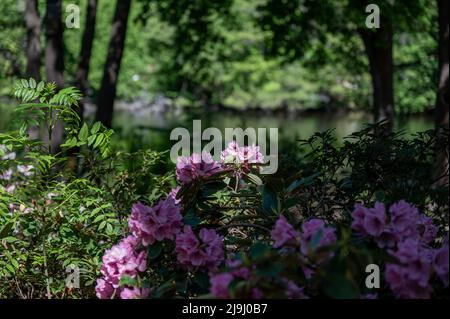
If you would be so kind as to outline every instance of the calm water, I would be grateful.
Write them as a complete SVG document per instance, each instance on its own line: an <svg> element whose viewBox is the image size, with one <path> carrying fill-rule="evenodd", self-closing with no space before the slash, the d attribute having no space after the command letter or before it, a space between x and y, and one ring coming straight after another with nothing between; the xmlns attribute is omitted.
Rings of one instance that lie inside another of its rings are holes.
<svg viewBox="0 0 450 319"><path fill-rule="evenodd" d="M365 123L370 123L371 119L370 115L360 112L341 115L323 114L312 114L296 116L289 116L262 114L251 114L243 115L225 111L213 112L206 114L159 114L147 115L141 114L137 116L125 111L117 112L114 124L115 128L121 130L121 135L130 137L138 144L162 150L174 143L169 140L170 132L174 127L184 127L192 132L192 119L202 119L202 130L209 127L215 127L221 130L224 137L224 128L278 128L280 139L292 140L309 138L314 132L334 129L334 133L338 140L362 128ZM407 137L413 133L433 128L433 119L422 115L404 117L397 120L395 124L395 130L404 130ZM138 148L135 144L133 148Z"/></svg>
<svg viewBox="0 0 450 319"><path fill-rule="evenodd" d="M306 139L316 132L334 129L334 134L339 140L353 132L357 131L363 127L365 123L370 123L371 119L370 115L362 112L355 112L341 115L325 114L308 114L296 116L291 116L267 114L240 114L227 111L219 111L196 114L174 110L164 113L151 113L139 111L122 111L118 110L114 119L115 141L120 144L122 148L129 150L136 150L140 148L151 148L161 150L168 149L175 141L170 141L170 131L176 127L185 127L192 132L192 119L202 119L202 130L208 127L216 127L224 134L224 128L267 128L278 128L280 139L293 142L297 139ZM404 130L408 136L415 132L422 131L433 128L433 121L431 117L422 115L398 118L395 124L395 130ZM5 131L11 119L10 115L5 105L0 105L0 132Z"/></svg>

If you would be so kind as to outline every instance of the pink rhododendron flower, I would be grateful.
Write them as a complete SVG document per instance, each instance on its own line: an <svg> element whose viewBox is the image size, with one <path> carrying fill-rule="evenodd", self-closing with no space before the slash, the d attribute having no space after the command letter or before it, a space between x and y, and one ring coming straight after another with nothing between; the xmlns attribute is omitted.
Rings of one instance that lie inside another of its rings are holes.
<svg viewBox="0 0 450 319"><path fill-rule="evenodd" d="M148 297L149 293L149 289L144 288L140 289L142 288L132 287L134 288L124 288L120 293L120 298L123 299L142 299Z"/></svg>
<svg viewBox="0 0 450 319"><path fill-rule="evenodd" d="M224 259L223 242L223 237L219 235L213 230L201 229L199 234L200 240L195 235L190 226L185 226L183 230L176 238L176 250L178 262L184 266L189 267L205 267L211 270L217 268Z"/></svg>
<svg viewBox="0 0 450 319"><path fill-rule="evenodd" d="M96 296L100 299L110 299L113 295L115 289L114 288L111 284L104 279L102 278L98 278L96 284L95 290L96 292Z"/></svg>
<svg viewBox="0 0 450 319"><path fill-rule="evenodd" d="M198 179L211 177L213 175L223 171L222 165L216 162L208 152L204 152L201 154L194 153L189 157L179 157L177 161L176 169L176 173L177 181L182 184L186 184Z"/></svg>
<svg viewBox="0 0 450 319"><path fill-rule="evenodd" d="M124 275L133 278L137 276L138 272L142 272L146 270L146 260L147 256L146 251L137 251L139 244L139 240L133 236L128 236L110 249L106 251L102 259L102 266L100 271L104 278L97 280L96 293L99 298L110 298L114 289L118 289L120 285L120 280ZM119 288L118 292L122 290Z"/></svg>
<svg viewBox="0 0 450 319"><path fill-rule="evenodd" d="M361 233L365 232L364 224L364 220L365 216L369 214L369 210L361 204L357 203L359 204L356 204L353 212L352 211L352 215L353 221L351 227L355 230Z"/></svg>
<svg viewBox="0 0 450 319"><path fill-rule="evenodd" d="M234 163L238 164L247 163L263 163L264 157L260 151L260 147L254 145L250 146L246 146L240 147L236 141L231 141L228 145L226 149L221 153L221 160L226 163Z"/></svg>
<svg viewBox="0 0 450 319"><path fill-rule="evenodd" d="M228 259L225 263L227 267L232 268L232 270L228 273L232 274L235 278L247 279L251 276L251 272L249 268L242 265L242 261L241 260L233 259Z"/></svg>
<svg viewBox="0 0 450 319"><path fill-rule="evenodd" d="M400 264L386 264L386 280L397 298L407 298L412 299L429 298L432 290L429 282L430 276L431 264L430 251L427 249L422 247L419 241L414 239L408 239L403 242L399 242L397 251L391 253L402 263Z"/></svg>
<svg viewBox="0 0 450 319"><path fill-rule="evenodd" d="M312 219L302 224L301 243L301 250L303 254L308 255L310 249L314 250L320 247L324 246L329 245L335 242L337 238L334 232L334 229L330 227L326 227L324 221L320 219ZM317 237L319 242L315 243L315 247L310 246Z"/></svg>
<svg viewBox="0 0 450 319"><path fill-rule="evenodd" d="M228 145L226 149L221 153L221 159L222 163L228 164L233 163L239 166L239 170L233 173L237 176L240 176L243 172L246 173L250 172L250 168L251 164L264 163L264 158L260 150L260 147L254 145L250 146L246 146L240 147L236 141L231 141Z"/></svg>
<svg viewBox="0 0 450 319"><path fill-rule="evenodd" d="M392 204L389 210L391 214L391 223L395 231L400 234L404 237L411 235L416 232L417 227L417 223L419 219L419 212L415 207L408 203L403 200L399 201L399 202Z"/></svg>
<svg viewBox="0 0 450 319"><path fill-rule="evenodd" d="M414 299L429 299L432 291L431 286L427 285L421 286L418 281L410 278L409 275L409 271L408 267L391 264L386 265L386 271L385 278L394 294L397 298Z"/></svg>
<svg viewBox="0 0 450 319"><path fill-rule="evenodd" d="M364 218L363 226L367 233L373 236L377 236L381 234L386 224L386 216L384 203L376 202L374 208L370 209L368 214Z"/></svg>
<svg viewBox="0 0 450 319"><path fill-rule="evenodd" d="M386 216L384 203L376 202L374 208L368 209L360 204L356 204L353 212L352 213L353 220L352 224L352 228L359 232L364 234L368 234L374 236L378 236L382 234L385 229L386 223Z"/></svg>
<svg viewBox="0 0 450 319"><path fill-rule="evenodd" d="M438 228L433 224L433 220L429 217L421 214L418 224L420 235L423 242L428 244L429 243L435 240L436 237L438 232Z"/></svg>
<svg viewBox="0 0 450 319"><path fill-rule="evenodd" d="M168 195L168 197L174 198L172 199L174 200L176 205L179 205L181 201L181 199L177 199L177 196L178 192L181 188L181 186L176 186L178 187L173 188Z"/></svg>
<svg viewBox="0 0 450 319"><path fill-rule="evenodd" d="M284 216L280 216L278 220L276 221L274 229L271 232L271 236L274 241L273 248L279 248L286 245L293 245L297 244L299 239L300 235L287 220Z"/></svg>
<svg viewBox="0 0 450 319"><path fill-rule="evenodd" d="M433 270L443 282L448 284L448 248L440 250L434 250L427 246L436 238L438 229L433 223L432 219L420 213L417 208L403 200L391 205L389 209L390 219L385 214L384 206L376 202L374 209L368 209L361 205L356 205L352 215L353 219L352 228L362 234L371 236L380 248L390 248L389 253L398 259L401 264L386 264L385 278L396 298L429 298L433 290L430 281Z"/></svg>
<svg viewBox="0 0 450 319"><path fill-rule="evenodd" d="M395 246L399 240L399 236L396 234L391 225L388 225L375 239L375 241L380 248L391 247L395 247Z"/></svg>
<svg viewBox="0 0 450 319"><path fill-rule="evenodd" d="M289 280L285 280L286 284L286 295L288 298L289 299L308 299L308 298L304 292L304 288L302 288L295 284L293 281Z"/></svg>
<svg viewBox="0 0 450 319"><path fill-rule="evenodd" d="M128 223L130 231L136 237L141 239L144 246L152 245L157 241L162 241L166 239L173 240L176 234L180 232L182 224L182 217L180 213L180 209L171 196L166 199L160 201L155 207L149 207L139 203L134 204L132 208L132 213L129 219Z"/></svg>
<svg viewBox="0 0 450 319"><path fill-rule="evenodd" d="M221 273L210 277L210 293L214 296L218 298L229 298L229 291L228 289L230 284L234 279L233 275L229 273Z"/></svg>
<svg viewBox="0 0 450 319"><path fill-rule="evenodd" d="M424 243L429 243L433 241L437 234L437 227L433 224L432 219L422 214L413 206L403 200L391 205L389 210L390 214L390 222L388 223L386 214L383 203L377 202L374 208L369 209L359 204L355 205L355 208L352 214L353 219L352 228L363 235L371 235L380 248L389 247L395 247L397 243L409 238L420 240Z"/></svg>
<svg viewBox="0 0 450 319"><path fill-rule="evenodd" d="M448 243L446 243L440 248L435 251L433 256L432 264L434 269L436 273L443 283L445 287L447 287L449 283L449 248Z"/></svg>

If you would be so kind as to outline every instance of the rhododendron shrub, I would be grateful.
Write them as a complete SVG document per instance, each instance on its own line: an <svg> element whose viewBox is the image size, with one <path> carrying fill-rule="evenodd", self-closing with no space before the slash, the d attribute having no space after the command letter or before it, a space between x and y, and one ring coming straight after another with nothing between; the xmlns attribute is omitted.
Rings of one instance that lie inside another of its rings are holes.
<svg viewBox="0 0 450 319"><path fill-rule="evenodd" d="M208 154L197 154L179 159L176 168L177 186L152 206L135 202L128 220L128 231L130 235L106 252L96 289L98 298L141 298L180 297L188 298L209 296L217 298L280 298L301 299L326 297L371 299L378 298L430 298L445 291L448 284L448 243L446 230L437 226L432 218L419 211L414 205L403 200L391 203L376 202L372 205L356 204L340 211L340 218L326 218L296 211L297 188L308 180L293 180L287 185L280 178L261 176L259 168L263 158L257 147L240 146L233 141L221 154L221 159L218 163ZM381 270L381 286L376 290L365 285L366 268L368 264L377 264Z"/></svg>

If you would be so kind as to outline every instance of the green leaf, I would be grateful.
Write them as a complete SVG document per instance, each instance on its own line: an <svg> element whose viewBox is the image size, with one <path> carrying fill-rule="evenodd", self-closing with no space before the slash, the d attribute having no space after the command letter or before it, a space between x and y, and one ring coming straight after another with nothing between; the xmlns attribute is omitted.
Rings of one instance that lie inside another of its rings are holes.
<svg viewBox="0 0 450 319"><path fill-rule="evenodd" d="M250 173L248 174L247 175L247 176L250 180L251 181L258 186L264 185L263 184L263 182L260 177L254 174Z"/></svg>
<svg viewBox="0 0 450 319"><path fill-rule="evenodd" d="M136 279L130 277L125 275L122 275L119 283L120 285L129 286L133 287L137 285L137 283Z"/></svg>
<svg viewBox="0 0 450 319"><path fill-rule="evenodd" d="M14 223L12 221L4 225L0 231L0 239L1 239L8 236L10 234L11 230L13 227Z"/></svg>
<svg viewBox="0 0 450 319"><path fill-rule="evenodd" d="M251 258L253 259L257 259L265 255L270 249L268 246L262 243L256 243L250 247L249 253Z"/></svg>
<svg viewBox="0 0 450 319"><path fill-rule="evenodd" d="M377 201L384 202L386 198L385 193L383 190L379 190L375 192L374 197L375 195L375 200Z"/></svg>
<svg viewBox="0 0 450 319"><path fill-rule="evenodd" d="M103 141L105 137L105 135L103 134L99 134L96 139L95 144L94 143L93 148L95 148L99 146Z"/></svg>
<svg viewBox="0 0 450 319"><path fill-rule="evenodd" d="M269 186L264 184L262 193L263 199L262 207L266 213L271 214L275 211L276 212L277 212L278 204L278 198L276 192Z"/></svg>
<svg viewBox="0 0 450 319"><path fill-rule="evenodd" d="M201 219L195 215L191 214L188 215L186 215L183 219L183 223L190 226L194 227L201 223Z"/></svg>
<svg viewBox="0 0 450 319"><path fill-rule="evenodd" d="M148 247L148 258L152 260L158 258L161 253L163 249L163 246L161 242L156 242L156 243Z"/></svg>
<svg viewBox="0 0 450 319"><path fill-rule="evenodd" d="M272 277L277 275L282 271L283 267L282 263L278 261L272 261L257 266L257 271L258 275L265 276L272 276Z"/></svg>
<svg viewBox="0 0 450 319"><path fill-rule="evenodd" d="M84 123L78 135L78 139L81 141L86 141L87 138L89 134L89 131L87 123Z"/></svg>
<svg viewBox="0 0 450 319"><path fill-rule="evenodd" d="M45 86L44 82L42 81L40 81L37 86L36 90L39 92L43 90Z"/></svg>
<svg viewBox="0 0 450 319"><path fill-rule="evenodd" d="M37 88L36 87L36 81L32 78L29 79L30 87L33 89Z"/></svg>
<svg viewBox="0 0 450 319"><path fill-rule="evenodd" d="M88 146L91 146L95 140L97 136L95 135L91 135L87 138Z"/></svg>
<svg viewBox="0 0 450 319"><path fill-rule="evenodd" d="M95 122L91 129L91 134L93 134L93 135L97 133L100 130L101 126L101 122Z"/></svg>
<svg viewBox="0 0 450 319"><path fill-rule="evenodd" d="M358 298L359 294L357 287L341 273L333 273L328 276L326 281L323 286L326 294L332 298L341 299L353 299Z"/></svg>
<svg viewBox="0 0 450 319"><path fill-rule="evenodd" d="M301 179L300 180L296 180L289 185L287 189L288 192L291 192L297 189L298 187L303 186L308 186L312 184L314 180L314 179L320 175L320 173L316 173L312 175Z"/></svg>

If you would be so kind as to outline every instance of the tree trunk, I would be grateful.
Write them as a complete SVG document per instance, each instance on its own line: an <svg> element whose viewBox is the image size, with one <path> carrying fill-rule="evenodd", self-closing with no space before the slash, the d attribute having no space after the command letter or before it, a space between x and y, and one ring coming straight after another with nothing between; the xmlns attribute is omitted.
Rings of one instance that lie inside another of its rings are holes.
<svg viewBox="0 0 450 319"><path fill-rule="evenodd" d="M41 61L41 49L40 42L41 20L38 9L38 0L26 0L25 15L25 22L27 33L27 40L26 53L27 59L26 72L25 76L28 78L34 78L38 83L41 79L40 75ZM40 132L39 126L33 125L28 128L28 133L32 139L38 139Z"/></svg>
<svg viewBox="0 0 450 319"><path fill-rule="evenodd" d="M87 7L87 14L85 23L85 27L82 40L82 44L80 54L80 59L78 67L77 76L76 74L77 85L81 92L85 96L89 87L88 79L92 49L95 32L96 17L97 5L98 0L88 0ZM79 111L80 118L83 118L84 105L84 96L79 104L78 113Z"/></svg>
<svg viewBox="0 0 450 319"><path fill-rule="evenodd" d="M40 58L41 51L40 44L40 26L41 20L39 15L38 6L38 0L26 0L25 16L25 20L27 32L27 57L26 76L29 78L34 78L38 83L40 80L40 65L41 67Z"/></svg>
<svg viewBox="0 0 450 319"><path fill-rule="evenodd" d="M46 5L45 30L46 40L45 61L46 79L50 82L55 82L58 88L63 88L64 84L64 79L63 75L64 67L63 27L61 19L62 17L62 0L47 0ZM59 150L63 137L63 125L59 120L55 125L52 137L52 152L56 152Z"/></svg>
<svg viewBox="0 0 450 319"><path fill-rule="evenodd" d="M392 131L394 116L394 88L393 73L394 69L393 64L393 32L392 25L386 21L382 21L380 28L375 30L365 29L360 30L360 34L364 43L366 53L368 57L371 77L372 79L372 87L373 99L372 104L374 119L376 122L387 119L386 128Z"/></svg>
<svg viewBox="0 0 450 319"><path fill-rule="evenodd" d="M438 139L443 138L448 140L449 118L449 0L438 0L438 12L439 34L438 55L439 79L435 110L435 122L438 135ZM448 185L449 181L449 152L448 147L438 152L436 160L436 166L435 177L437 185Z"/></svg>
<svg viewBox="0 0 450 319"><path fill-rule="evenodd" d="M127 24L131 3L131 0L122 0L117 1L110 39L107 57L104 67L104 69L101 87L98 97L96 119L108 127L112 127L112 123L114 104L116 93L117 82L123 53L126 34Z"/></svg>

